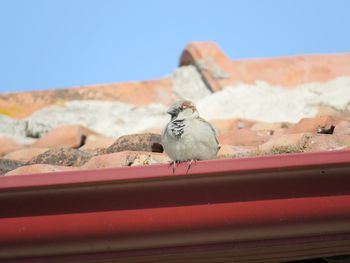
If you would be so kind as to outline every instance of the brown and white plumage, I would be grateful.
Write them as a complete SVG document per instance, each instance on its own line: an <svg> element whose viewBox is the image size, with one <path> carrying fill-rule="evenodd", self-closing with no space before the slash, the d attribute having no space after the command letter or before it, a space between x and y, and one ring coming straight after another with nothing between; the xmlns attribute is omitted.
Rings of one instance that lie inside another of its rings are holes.
<svg viewBox="0 0 350 263"><path fill-rule="evenodd" d="M199 116L199 114L196 108L192 102L185 100L181 100L172 105L167 112L171 115L171 119L164 129L162 136L162 142L165 151L174 162L179 162L197 160L202 160L213 159L216 155L220 147L217 140L215 131L211 124Z"/></svg>

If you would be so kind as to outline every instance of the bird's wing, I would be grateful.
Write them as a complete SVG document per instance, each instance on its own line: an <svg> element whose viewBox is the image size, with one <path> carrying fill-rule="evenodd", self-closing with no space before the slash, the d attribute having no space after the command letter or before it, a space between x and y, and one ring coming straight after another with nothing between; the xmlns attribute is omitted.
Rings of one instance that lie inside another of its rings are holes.
<svg viewBox="0 0 350 263"><path fill-rule="evenodd" d="M218 144L218 149L222 148L221 147L217 138L217 134L215 128L207 121L201 117L198 117L198 119L209 127L214 134L215 139L217 144Z"/></svg>

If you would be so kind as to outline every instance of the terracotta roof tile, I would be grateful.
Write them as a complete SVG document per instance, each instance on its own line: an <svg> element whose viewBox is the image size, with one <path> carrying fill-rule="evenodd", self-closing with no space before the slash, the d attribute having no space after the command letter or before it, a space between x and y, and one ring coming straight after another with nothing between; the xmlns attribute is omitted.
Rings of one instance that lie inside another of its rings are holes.
<svg viewBox="0 0 350 263"><path fill-rule="evenodd" d="M92 135L88 135L83 146L79 148L80 150L87 151L92 151L96 149L107 148L113 144L116 140L116 138L107 137L102 135L90 134Z"/></svg>
<svg viewBox="0 0 350 263"><path fill-rule="evenodd" d="M195 65L204 78L207 85L214 91L218 91L225 85L232 83L231 79L230 72L233 71L232 67L232 63L228 57L224 53L215 43L207 42L194 42L187 45L181 56L180 61L180 66L187 65Z"/></svg>
<svg viewBox="0 0 350 263"><path fill-rule="evenodd" d="M350 76L350 69L349 65L350 61L350 54L335 54L333 55L309 55L278 58L266 59L256 59L232 61L233 69L231 74L236 80L248 83L253 83L258 80L262 80L275 85L287 87L291 87L305 83L318 82L324 82L342 76Z"/></svg>
<svg viewBox="0 0 350 263"><path fill-rule="evenodd" d="M49 148L28 147L27 147L23 148L21 148L10 152L3 156L4 159L13 160L24 162L28 162L29 161L33 158L49 150Z"/></svg>
<svg viewBox="0 0 350 263"><path fill-rule="evenodd" d="M34 112L48 106L53 105L63 106L66 101L75 100L95 100L120 101L137 105L146 105L156 101L160 103L169 104L176 99L172 93L172 82L171 78L167 77L160 80L138 82L118 83L94 85L81 87L73 87L65 89L53 89L40 91L13 93L6 93L0 94L0 113L15 118L24 118L31 115Z"/></svg>
<svg viewBox="0 0 350 263"><path fill-rule="evenodd" d="M307 55L276 58L231 60L215 43L207 42L192 42L186 47L181 56L180 61L180 65L195 65L201 73L207 84L213 91L217 91L228 85L231 85L239 82L250 83L257 81L264 81L277 86L291 87L305 83L318 82L325 82L341 76L350 76L350 54L314 55Z"/></svg>
<svg viewBox="0 0 350 263"><path fill-rule="evenodd" d="M31 174L44 173L48 173L64 171L69 171L76 170L76 168L74 167L63 166L46 164L34 164L32 165L28 165L19 167L13 170L6 173L5 176L24 175Z"/></svg>
<svg viewBox="0 0 350 263"><path fill-rule="evenodd" d="M284 153L303 152L306 144L309 139L312 135L311 133L297 133L293 134L287 134L279 136L275 136L265 143L261 144L259 147L259 151L263 153L282 154Z"/></svg>
<svg viewBox="0 0 350 263"><path fill-rule="evenodd" d="M115 143L108 147L105 152L107 153L111 153L125 151L135 151L158 152L163 152L163 148L161 144L161 136L158 134L146 133L144 134L133 134L122 136L115 141Z"/></svg>
<svg viewBox="0 0 350 263"><path fill-rule="evenodd" d="M126 166L130 166L147 165L161 163L169 163L170 159L166 155L159 153L148 152L140 151L120 151L122 152L117 152L99 155L92 158L80 168L82 169L87 170L93 169L121 167Z"/></svg>
<svg viewBox="0 0 350 263"><path fill-rule="evenodd" d="M287 132L290 133L310 132L317 133L326 133L330 134L332 133L336 123L336 121L333 117L329 116L319 116L321 117L308 118L304 118L302 119L297 123L293 125L289 128Z"/></svg>
<svg viewBox="0 0 350 263"><path fill-rule="evenodd" d="M218 134L218 139L221 144L227 144L239 146L254 146L259 145L269 140L269 136L265 134L246 128L238 129L237 128L226 132L219 135Z"/></svg>
<svg viewBox="0 0 350 263"><path fill-rule="evenodd" d="M92 154L80 150L69 148L53 148L43 153L38 155L30 160L27 164L47 164L63 166L81 166L85 163L90 159L92 158Z"/></svg>
<svg viewBox="0 0 350 263"><path fill-rule="evenodd" d="M350 118L349 120L345 120L341 121L338 123L336 125L334 129L333 134L338 135L350 135Z"/></svg>
<svg viewBox="0 0 350 263"><path fill-rule="evenodd" d="M340 150L344 149L350 145L350 135L338 135L320 134L316 134L314 135L308 139L308 141L305 145L306 151L311 152L315 151L317 152L321 151Z"/></svg>
<svg viewBox="0 0 350 263"><path fill-rule="evenodd" d="M6 173L15 169L25 164L21 161L11 160L0 158L0 176L6 174Z"/></svg>
<svg viewBox="0 0 350 263"><path fill-rule="evenodd" d="M67 126L62 126L55 128L51 130L31 145L34 147L47 147L51 148L60 147L67 147L78 148L84 145L86 138L90 135L96 135L98 134L89 129L80 125L65 125Z"/></svg>
<svg viewBox="0 0 350 263"><path fill-rule="evenodd" d="M231 145L223 144L220 149L217 155L219 159L220 158L229 158L248 157L255 156L259 153L257 153L258 147L256 146L235 146Z"/></svg>
<svg viewBox="0 0 350 263"><path fill-rule="evenodd" d="M0 156L1 156L7 153L17 149L21 147L21 145L15 141L11 139L7 138L1 138L0 136Z"/></svg>
<svg viewBox="0 0 350 263"><path fill-rule="evenodd" d="M285 129L290 125L286 123L276 122L278 123L257 123L255 124L250 128L254 131L269 131L273 132L277 130L284 129Z"/></svg>

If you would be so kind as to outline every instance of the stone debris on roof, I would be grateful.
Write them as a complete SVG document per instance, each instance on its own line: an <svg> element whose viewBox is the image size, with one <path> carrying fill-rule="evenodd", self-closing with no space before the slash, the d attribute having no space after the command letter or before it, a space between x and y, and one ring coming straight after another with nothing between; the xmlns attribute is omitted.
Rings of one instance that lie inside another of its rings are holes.
<svg viewBox="0 0 350 263"><path fill-rule="evenodd" d="M268 59L230 60L215 43L208 42L200 43L195 42L187 45L180 58L180 65L172 74L159 80L138 82L106 84L41 91L0 94L0 175L9 175L116 167L168 163L169 159L163 151L159 134L169 119L166 113L168 106L179 98L189 99L195 102L201 115L212 123L216 130L221 147L217 158L251 157L263 155L350 149L350 54L300 56Z"/></svg>
<svg viewBox="0 0 350 263"><path fill-rule="evenodd" d="M295 122L304 117L312 117L318 115L320 106L328 106L336 111L341 112L349 110L350 94L350 77L341 77L333 80L321 83L316 82L297 86L293 89L288 89L281 87L272 86L264 82L260 81L253 84L239 84L225 88L204 98L197 103L197 107L201 114L207 119L218 118L231 118L233 117L265 122Z"/></svg>

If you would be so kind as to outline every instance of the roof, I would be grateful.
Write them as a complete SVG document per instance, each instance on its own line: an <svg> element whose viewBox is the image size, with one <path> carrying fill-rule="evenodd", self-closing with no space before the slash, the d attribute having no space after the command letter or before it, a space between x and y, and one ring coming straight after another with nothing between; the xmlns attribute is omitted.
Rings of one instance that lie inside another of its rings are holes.
<svg viewBox="0 0 350 263"><path fill-rule="evenodd" d="M31 255L44 262L90 260L94 262L119 257L131 261L167 258L168 262L191 258L223 261L227 257L253 262L259 259L287 260L349 254L349 198L350 114L350 54L308 55L280 58L237 60L229 58L214 42L193 42L186 46L180 57L179 67L170 75L162 79L137 82L105 84L40 91L0 94L0 176L0 203L3 210L0 216L0 257L6 257L14 262L30 262ZM209 120L216 129L221 148L216 160L199 162L188 171L186 164L180 164L173 175L168 165L170 159L163 151L159 134L168 120L166 108L179 97L187 97L195 102L202 116Z"/></svg>

